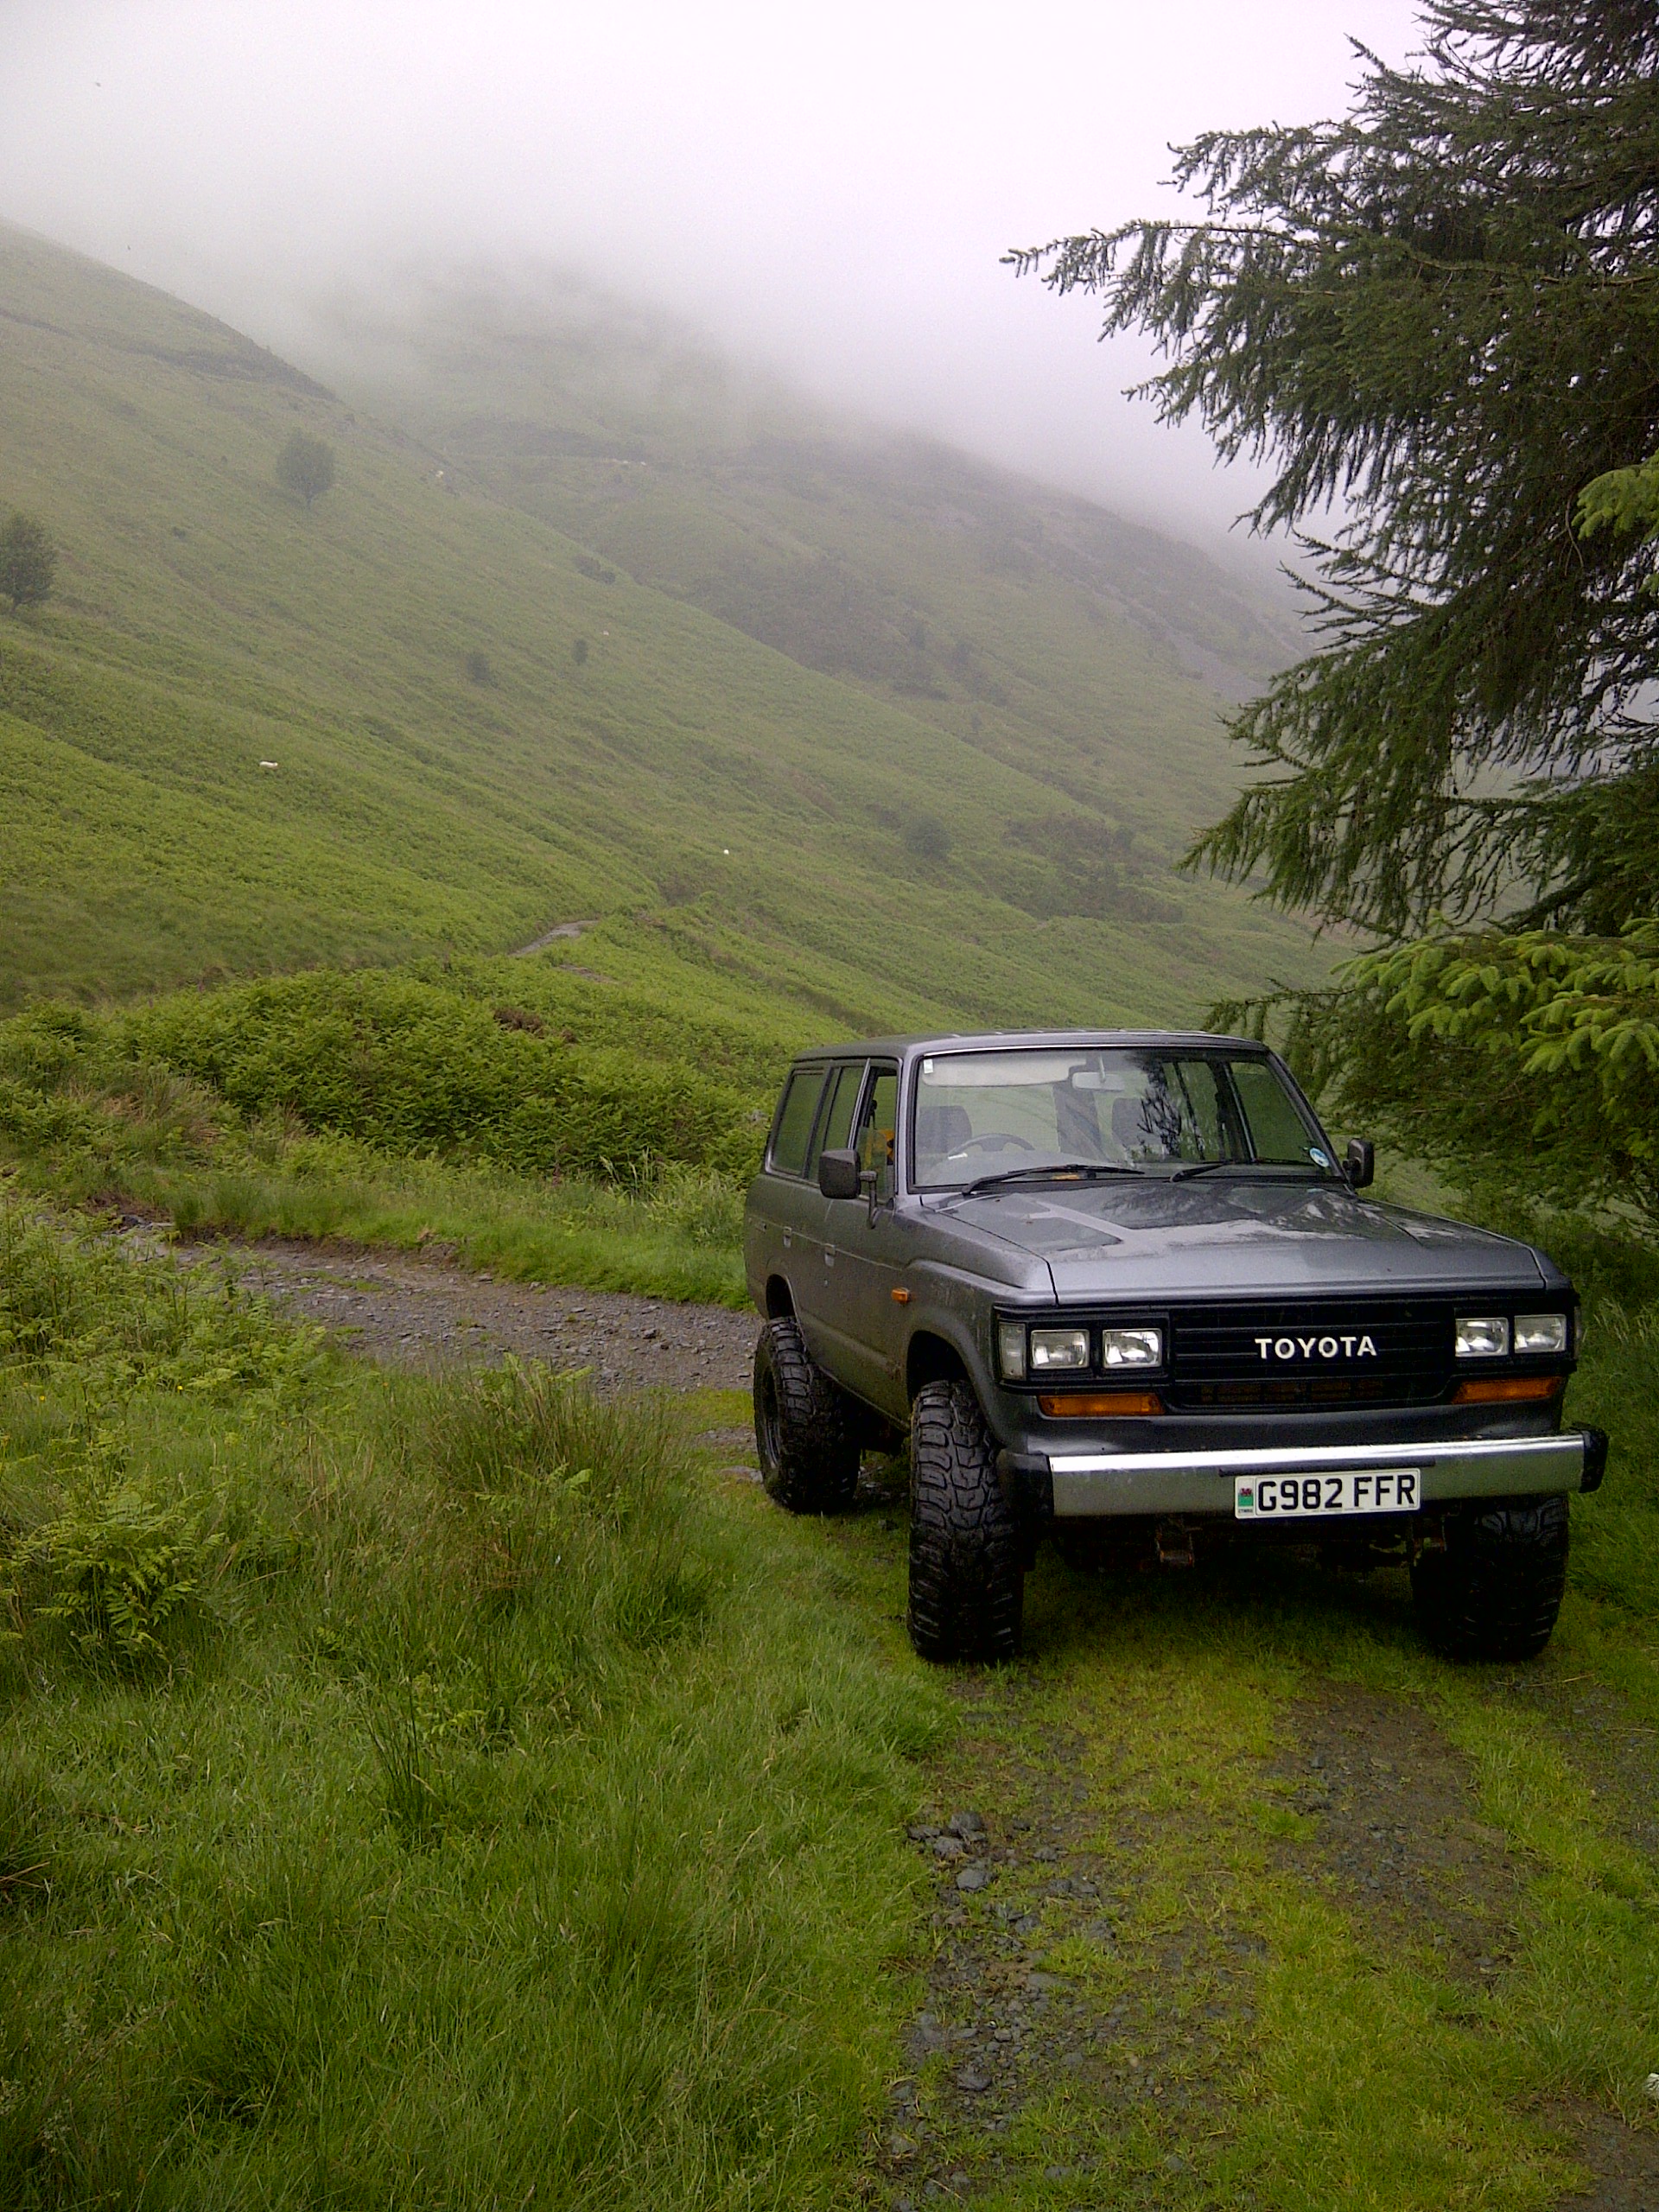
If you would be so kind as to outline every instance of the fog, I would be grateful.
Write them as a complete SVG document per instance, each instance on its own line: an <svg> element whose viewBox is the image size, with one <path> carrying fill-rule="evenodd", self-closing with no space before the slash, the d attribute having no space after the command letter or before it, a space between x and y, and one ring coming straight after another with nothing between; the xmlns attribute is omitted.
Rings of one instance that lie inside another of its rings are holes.
<svg viewBox="0 0 1659 2212"><path fill-rule="evenodd" d="M278 347L300 353L344 299L397 293L412 279L490 263L517 281L550 264L684 319L735 355L875 420L918 429L1207 541L1249 501L1249 474L1217 471L1200 433L1168 431L1122 390L1152 365L1139 342L1096 343L1098 311L1086 300L1062 302L998 264L1006 248L1170 207L1167 146L1205 129L1340 112L1357 69L1349 35L1398 60L1415 42L1409 0L1028 1L1020 9L937 0L764 7L756 0L612 0L581 7L547 0L0 0L0 213L177 293Z"/></svg>

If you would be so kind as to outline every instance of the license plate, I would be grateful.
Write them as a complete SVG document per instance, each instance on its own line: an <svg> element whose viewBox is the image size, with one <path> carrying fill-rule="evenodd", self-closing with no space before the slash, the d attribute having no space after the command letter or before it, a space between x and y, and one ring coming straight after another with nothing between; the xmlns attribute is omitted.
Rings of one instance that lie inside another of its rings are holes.
<svg viewBox="0 0 1659 2212"><path fill-rule="evenodd" d="M1240 1520L1286 1519L1417 1511L1421 1504L1421 1470L1408 1467L1336 1472L1309 1471L1276 1475L1240 1475L1235 1479L1235 1516Z"/></svg>

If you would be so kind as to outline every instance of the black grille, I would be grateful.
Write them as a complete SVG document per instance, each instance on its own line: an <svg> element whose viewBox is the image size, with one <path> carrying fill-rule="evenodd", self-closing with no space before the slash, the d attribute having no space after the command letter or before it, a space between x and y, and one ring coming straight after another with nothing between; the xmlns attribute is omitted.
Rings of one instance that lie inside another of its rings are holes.
<svg viewBox="0 0 1659 2212"><path fill-rule="evenodd" d="M1172 1318L1171 1381L1166 1395L1172 1408L1193 1410L1243 1407L1404 1404L1431 1402L1443 1395L1452 1379L1453 1349L1452 1307L1442 1301L1380 1299L1360 1301L1295 1301L1177 1309Z"/></svg>

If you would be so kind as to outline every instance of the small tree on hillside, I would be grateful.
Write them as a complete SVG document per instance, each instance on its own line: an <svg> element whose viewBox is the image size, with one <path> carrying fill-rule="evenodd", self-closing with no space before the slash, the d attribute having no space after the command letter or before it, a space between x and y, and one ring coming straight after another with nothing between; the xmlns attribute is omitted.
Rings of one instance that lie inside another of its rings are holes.
<svg viewBox="0 0 1659 2212"><path fill-rule="evenodd" d="M13 612L43 602L51 594L58 556L42 524L35 518L15 512L0 533L0 592L10 600Z"/></svg>
<svg viewBox="0 0 1659 2212"><path fill-rule="evenodd" d="M276 474L279 486L302 498L308 511L317 497L327 493L336 480L335 452L324 440L296 429L285 442L277 458Z"/></svg>

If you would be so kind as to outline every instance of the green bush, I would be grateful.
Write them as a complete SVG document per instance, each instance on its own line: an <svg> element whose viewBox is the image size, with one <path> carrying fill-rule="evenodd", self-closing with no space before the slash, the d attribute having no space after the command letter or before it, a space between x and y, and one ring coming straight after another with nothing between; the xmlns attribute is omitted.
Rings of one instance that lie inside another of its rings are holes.
<svg viewBox="0 0 1659 2212"><path fill-rule="evenodd" d="M398 1154L435 1153L487 1160L521 1173L587 1174L639 1172L655 1160L737 1173L753 1163L760 1147L753 1101L683 1065L653 1064L615 1046L567 1045L561 1037L502 1023L486 1004L431 982L376 972L346 975L321 971L238 989L170 998L130 1018L124 1028L132 1054L194 1078L249 1119L287 1110L313 1129L345 1135Z"/></svg>

